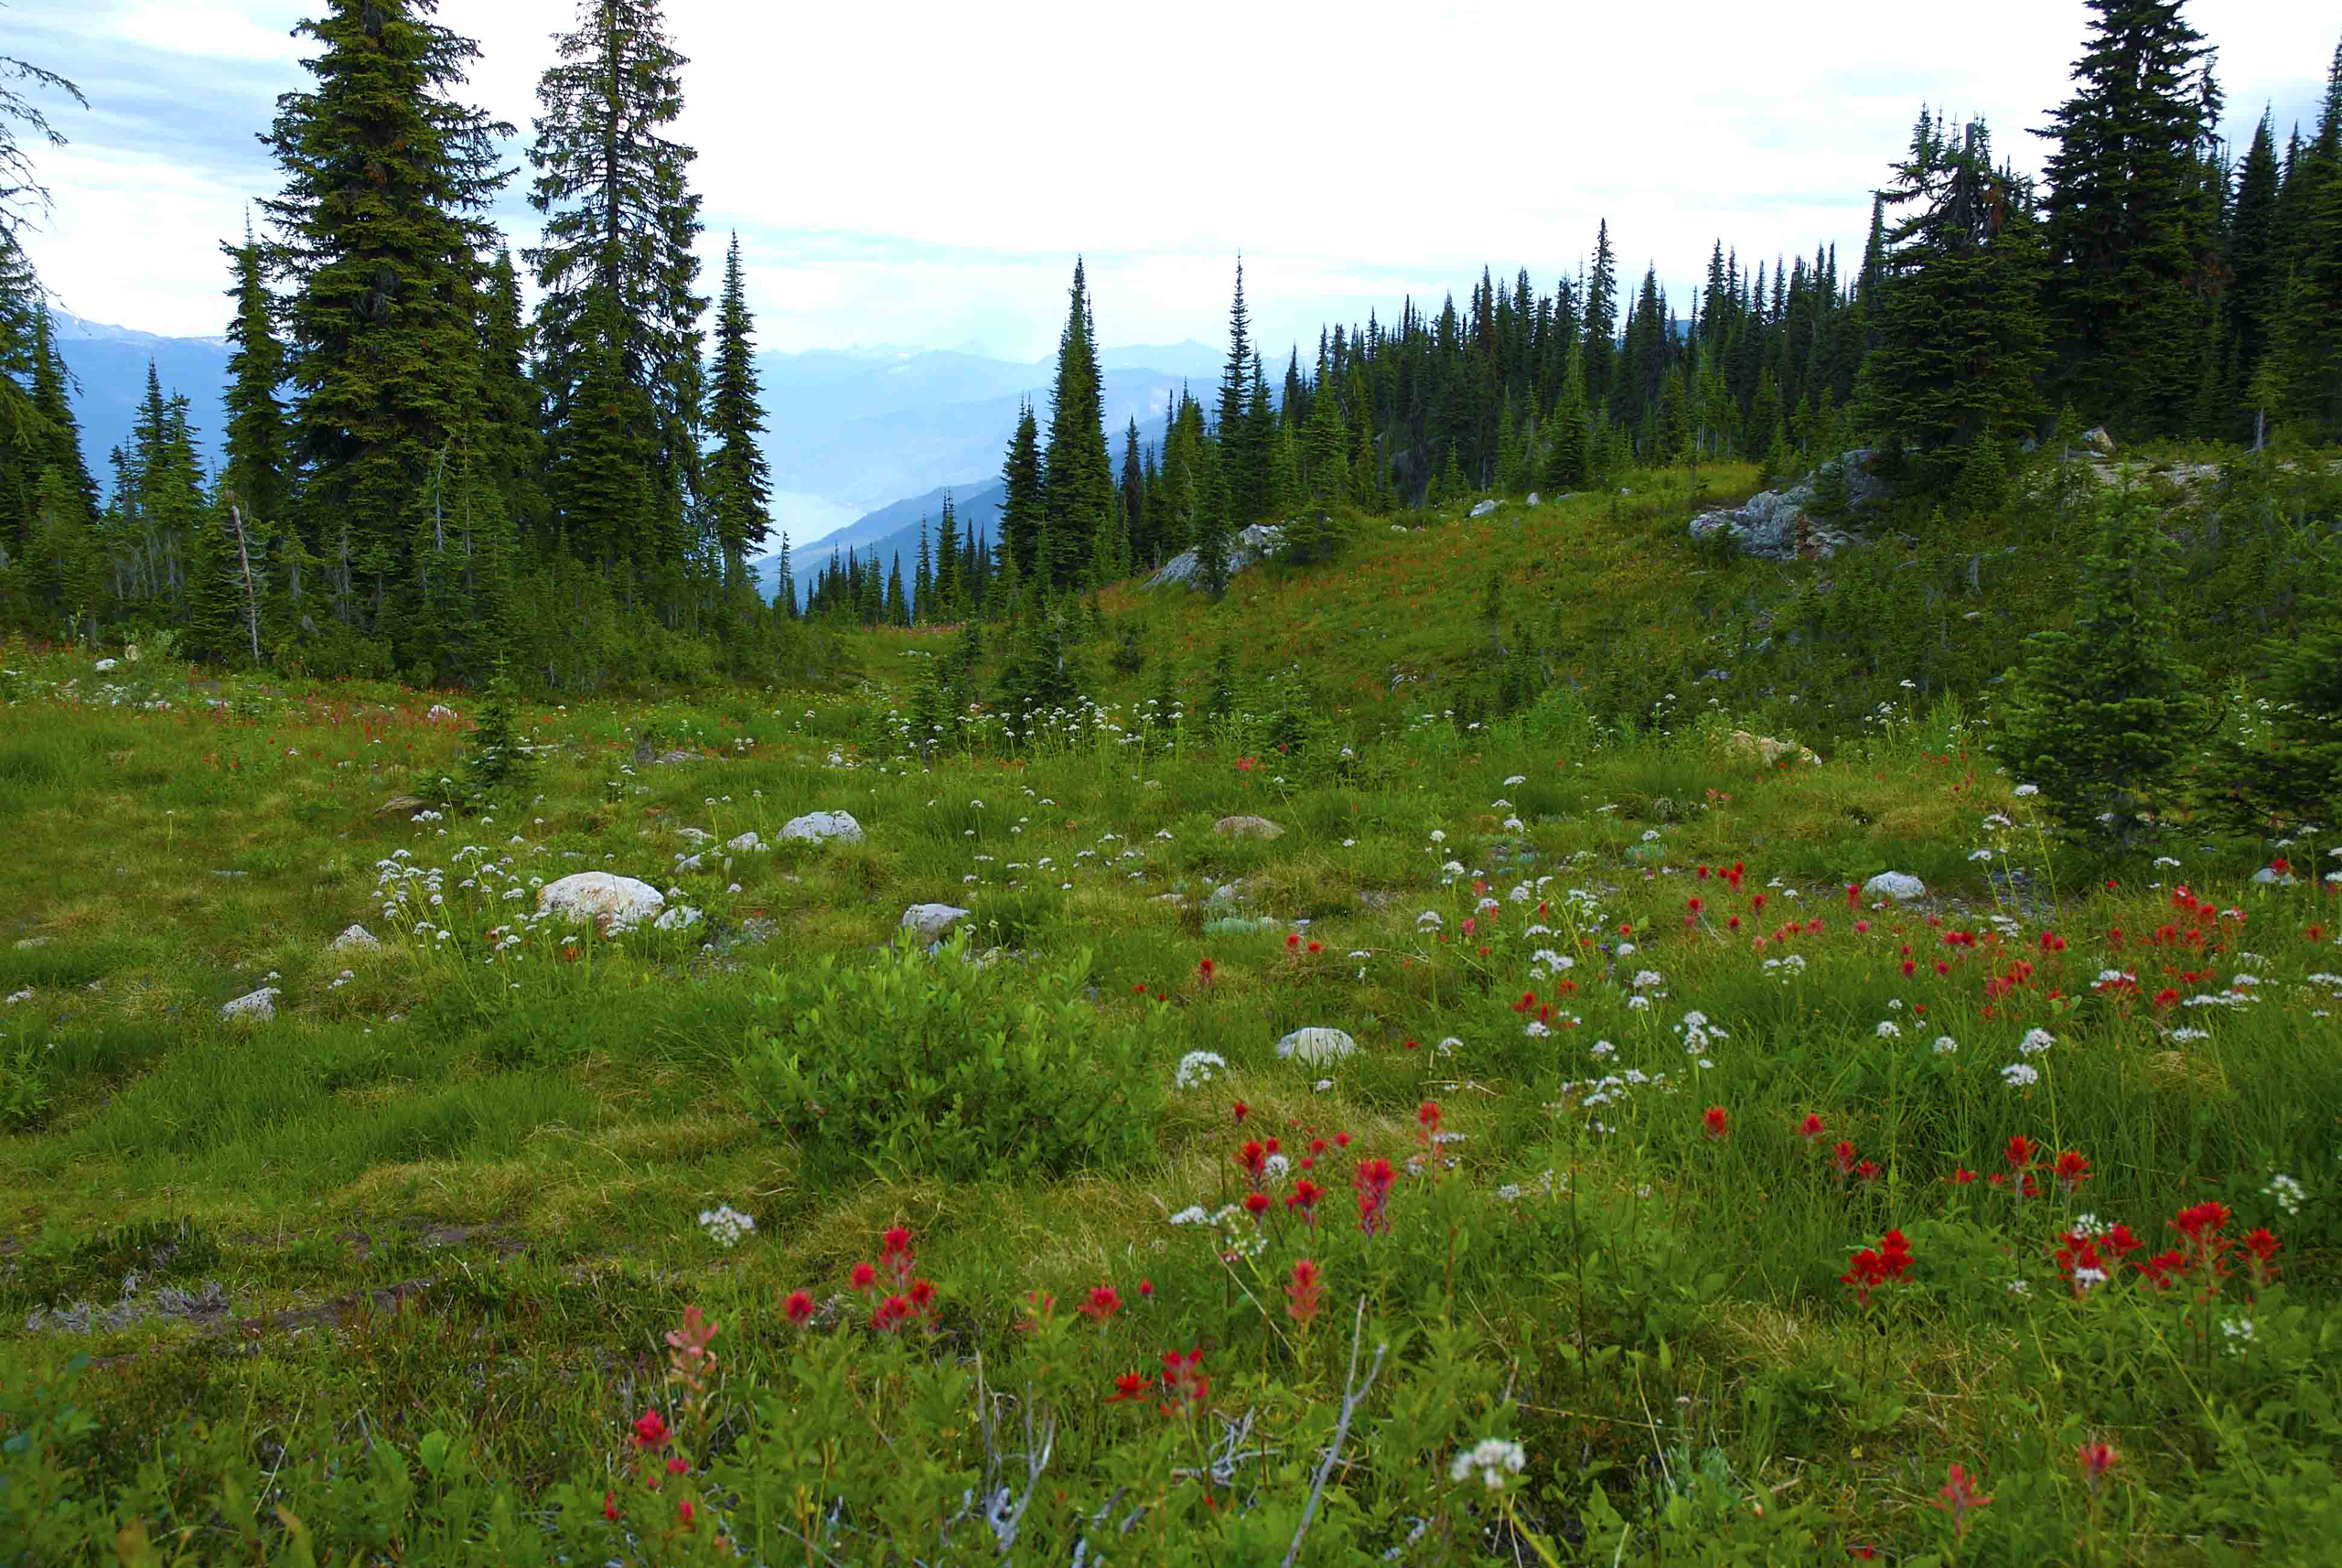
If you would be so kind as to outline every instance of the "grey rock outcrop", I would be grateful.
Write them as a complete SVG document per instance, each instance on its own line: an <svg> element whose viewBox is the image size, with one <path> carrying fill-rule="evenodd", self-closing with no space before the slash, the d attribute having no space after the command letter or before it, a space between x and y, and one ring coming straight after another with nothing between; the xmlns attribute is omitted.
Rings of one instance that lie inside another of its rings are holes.
<svg viewBox="0 0 2342 1568"><path fill-rule="evenodd" d="M1692 519L1688 530L1694 540L1706 540L1721 532L1730 538L1746 555L1777 561L1827 559L1863 542L1854 533L1820 520L1812 511L1816 481L1826 472L1844 471L1850 520L1878 509L1893 496L1892 485L1875 471L1877 451L1863 447L1831 461L1789 489L1762 492L1737 510L1708 511Z"/></svg>
<svg viewBox="0 0 2342 1568"><path fill-rule="evenodd" d="M1274 553L1284 542L1284 530L1275 525L1255 524L1242 530L1229 542L1229 571L1231 575L1252 565ZM1144 583L1145 588L1155 588L1176 583L1192 587L1200 586L1202 575L1196 553L1191 549L1172 559Z"/></svg>

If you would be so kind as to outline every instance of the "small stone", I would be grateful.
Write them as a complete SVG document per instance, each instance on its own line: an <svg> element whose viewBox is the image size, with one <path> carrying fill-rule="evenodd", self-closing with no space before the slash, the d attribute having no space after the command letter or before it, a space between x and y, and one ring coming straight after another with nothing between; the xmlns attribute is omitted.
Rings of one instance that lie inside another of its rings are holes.
<svg viewBox="0 0 2342 1568"><path fill-rule="evenodd" d="M267 1022L273 1020L275 1015L274 1000L282 993L279 987L266 986L224 1004L219 1015L223 1021Z"/></svg>
<svg viewBox="0 0 2342 1568"><path fill-rule="evenodd" d="M1867 897L1890 898L1900 902L1927 897L1928 888L1918 876L1897 872L1886 872L1875 875L1864 885L1863 892Z"/></svg>
<svg viewBox="0 0 2342 1568"><path fill-rule="evenodd" d="M1490 499L1476 504L1468 513L1471 518L1477 519L1491 515L1500 509L1502 504L1500 500Z"/></svg>
<svg viewBox="0 0 2342 1568"><path fill-rule="evenodd" d="M1213 832L1223 836L1266 840L1273 840L1283 835L1284 829L1268 820L1255 815L1239 815L1223 818L1214 823Z"/></svg>
<svg viewBox="0 0 2342 1568"><path fill-rule="evenodd" d="M1534 508L1542 504L1542 498L1539 492L1532 491L1527 496L1525 504L1529 507Z"/></svg>
<svg viewBox="0 0 2342 1568"><path fill-rule="evenodd" d="M922 941L934 941L941 939L962 921L970 918L972 911L943 903L919 903L907 908L900 918L899 929L911 931Z"/></svg>
<svg viewBox="0 0 2342 1568"><path fill-rule="evenodd" d="M664 930L685 929L696 924L703 918L702 911L696 908L678 905L662 910L653 921L654 929Z"/></svg>
<svg viewBox="0 0 2342 1568"><path fill-rule="evenodd" d="M714 834L699 828L689 826L683 826L675 830L678 835L695 847L714 841Z"/></svg>
<svg viewBox="0 0 2342 1568"><path fill-rule="evenodd" d="M328 951L338 954L355 952L379 952L382 944L361 925L354 924L338 934L328 945Z"/></svg>
<svg viewBox="0 0 2342 1568"><path fill-rule="evenodd" d="M741 834L726 843L725 849L728 854L737 855L755 852L764 847L757 834L752 831Z"/></svg>
<svg viewBox="0 0 2342 1568"><path fill-rule="evenodd" d="M13 1004L33 1001L35 994L34 989L28 987L9 994L5 999L6 1004Z"/></svg>
<svg viewBox="0 0 2342 1568"><path fill-rule="evenodd" d="M102 673L110 672L117 668L117 660L112 658L104 658L96 661L94 667L95 671Z"/></svg>
<svg viewBox="0 0 2342 1568"><path fill-rule="evenodd" d="M410 793L393 796L376 810L376 816L403 815L412 817L415 812L429 809L429 802Z"/></svg>
<svg viewBox="0 0 2342 1568"><path fill-rule="evenodd" d="M1321 1066L1338 1061L1353 1054L1357 1048L1355 1040L1346 1032L1330 1027L1312 1026L1293 1031L1279 1041L1276 1049L1280 1059L1295 1059L1310 1066Z"/></svg>
<svg viewBox="0 0 2342 1568"><path fill-rule="evenodd" d="M561 878L538 890L539 911L575 921L590 921L607 937L656 917L663 908L666 897L648 883L606 872L584 872Z"/></svg>
<svg viewBox="0 0 2342 1568"><path fill-rule="evenodd" d="M849 843L864 842L864 831L856 820L848 813L822 811L811 813L793 819L782 827L779 836L782 841L798 840L822 842L833 840Z"/></svg>

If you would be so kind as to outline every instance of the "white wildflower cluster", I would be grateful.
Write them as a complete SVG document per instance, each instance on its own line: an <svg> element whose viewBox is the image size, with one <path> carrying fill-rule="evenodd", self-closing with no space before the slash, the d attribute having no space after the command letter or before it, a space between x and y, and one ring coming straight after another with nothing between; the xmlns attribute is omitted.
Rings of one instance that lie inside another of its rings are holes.
<svg viewBox="0 0 2342 1568"><path fill-rule="evenodd" d="M755 1221L747 1215L725 1205L711 1210L702 1210L698 1217L700 1226L719 1248L729 1251L756 1230Z"/></svg>
<svg viewBox="0 0 2342 1568"><path fill-rule="evenodd" d="M1459 1485L1477 1476L1488 1491L1501 1491L1509 1477L1525 1471L1526 1453L1520 1444L1490 1437L1456 1455L1450 1467L1451 1481Z"/></svg>
<svg viewBox="0 0 2342 1568"><path fill-rule="evenodd" d="M2288 1217L2296 1216L2306 1199L2306 1190L2303 1184L2289 1175L2275 1172L2263 1190L2275 1200L2280 1209Z"/></svg>
<svg viewBox="0 0 2342 1568"><path fill-rule="evenodd" d="M2028 1031L2018 1045L2021 1055L2029 1057L2049 1049L2057 1043L2054 1036L2046 1030L2036 1027Z"/></svg>
<svg viewBox="0 0 2342 1568"><path fill-rule="evenodd" d="M1698 1066L1704 1069L1713 1069L1714 1063L1709 1055L1714 1042L1729 1039L1728 1032L1721 1027L1714 1026L1703 1012L1692 1010L1685 1013L1681 1021L1675 1027L1675 1032L1682 1040L1685 1053L1698 1058Z"/></svg>
<svg viewBox="0 0 2342 1568"><path fill-rule="evenodd" d="M2231 1354L2242 1354L2252 1342L2255 1336L2254 1320L2250 1315L2232 1314L2223 1317L2220 1324L2225 1349Z"/></svg>
<svg viewBox="0 0 2342 1568"><path fill-rule="evenodd" d="M1945 1055L1956 1053L1960 1047L1955 1038L1948 1035L1936 1036L1932 1046L1933 1054Z"/></svg>
<svg viewBox="0 0 2342 1568"><path fill-rule="evenodd" d="M1883 1040L1899 1037L1901 1030L1898 1025L1891 1020L1881 1020L1875 1026L1875 1036Z"/></svg>
<svg viewBox="0 0 2342 1568"><path fill-rule="evenodd" d="M2027 1087L2038 1082L2040 1075L2037 1069L2028 1064L2020 1062L2009 1064L2001 1069L2001 1075L2009 1088Z"/></svg>
<svg viewBox="0 0 2342 1568"><path fill-rule="evenodd" d="M1200 1049L1188 1052L1181 1058L1175 1074L1175 1086L1181 1090L1192 1090L1213 1080L1215 1073L1227 1070L1226 1059L1215 1053Z"/></svg>

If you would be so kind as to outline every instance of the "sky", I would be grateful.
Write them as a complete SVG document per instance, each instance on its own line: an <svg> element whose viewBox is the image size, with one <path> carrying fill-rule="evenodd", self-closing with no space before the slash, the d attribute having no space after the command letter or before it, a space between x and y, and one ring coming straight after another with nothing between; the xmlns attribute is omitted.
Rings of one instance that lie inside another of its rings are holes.
<svg viewBox="0 0 2342 1568"><path fill-rule="evenodd" d="M1189 0L1170 8L1066 0L842 5L667 0L671 35L687 65L680 139L695 147L712 294L726 234L738 231L763 349L953 349L1032 360L1054 350L1075 254L1085 253L1100 338L1108 345L1224 340L1231 271L1241 250L1256 327L1273 359L1331 322L1466 292L1486 263L1505 278L1525 266L1541 293L1579 268L1606 217L1630 281L1650 263L1683 304L1718 237L1751 263L1832 243L1858 259L1870 201L1923 103L1988 119L2000 155L2036 171L2047 145L2027 134L2062 97L2085 30L2083 0L1802 0L1789 6L1678 0L1660 18L1635 6L1427 0ZM307 41L290 36L311 0L0 0L0 48L75 80L91 106L48 105L71 145L39 155L55 203L27 248L64 308L85 318L179 337L223 331L227 272L217 244L242 232L250 200L277 179L260 142L278 93L305 87ZM2333 5L2277 0L2191 0L2186 16L2218 49L2231 138L2242 144L2265 105L2308 131L2342 23ZM522 161L537 81L576 0L443 0L439 18L481 43L470 96L521 130L511 157ZM516 177L499 215L518 247L533 226Z"/></svg>

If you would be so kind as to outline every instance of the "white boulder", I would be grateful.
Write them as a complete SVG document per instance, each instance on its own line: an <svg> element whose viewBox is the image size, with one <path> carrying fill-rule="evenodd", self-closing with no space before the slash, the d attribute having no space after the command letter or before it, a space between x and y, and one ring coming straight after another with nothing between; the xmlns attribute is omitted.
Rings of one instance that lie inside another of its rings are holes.
<svg viewBox="0 0 2342 1568"><path fill-rule="evenodd" d="M538 890L539 912L579 922L590 921L605 935L611 935L658 917L665 904L664 895L646 882L605 872L584 872L561 878Z"/></svg>
<svg viewBox="0 0 2342 1568"><path fill-rule="evenodd" d="M1276 1048L1279 1058L1297 1060L1312 1067L1332 1064L1352 1055L1357 1049L1356 1041L1346 1032L1332 1027L1310 1026L1293 1031L1279 1041Z"/></svg>
<svg viewBox="0 0 2342 1568"><path fill-rule="evenodd" d="M376 952L381 950L381 943L361 925L353 924L338 934L328 945L328 951L337 954L346 954L355 952Z"/></svg>
<svg viewBox="0 0 2342 1568"><path fill-rule="evenodd" d="M913 931L921 941L932 941L943 938L960 922L970 918L972 911L946 904L929 902L910 906L903 912L899 924L900 929Z"/></svg>
<svg viewBox="0 0 2342 1568"><path fill-rule="evenodd" d="M757 833L752 831L741 834L727 842L725 846L727 854L737 855L755 852L764 847Z"/></svg>
<svg viewBox="0 0 2342 1568"><path fill-rule="evenodd" d="M781 829L779 836L782 841L800 840L818 842L835 841L852 843L862 842L865 836L861 824L849 813L822 811L807 814L791 820Z"/></svg>
<svg viewBox="0 0 2342 1568"><path fill-rule="evenodd" d="M1270 840L1279 838L1285 830L1265 818L1255 815L1237 815L1220 819L1214 823L1213 832L1222 836Z"/></svg>
<svg viewBox="0 0 2342 1568"><path fill-rule="evenodd" d="M281 994L280 987L265 986L260 989L228 1002L221 1007L220 1015L223 1021L268 1022L275 1016L274 1000Z"/></svg>
<svg viewBox="0 0 2342 1568"><path fill-rule="evenodd" d="M1924 883L1917 876L1898 872L1886 872L1875 875L1864 885L1864 893L1866 897L1892 898L1899 902L1926 897L1928 890Z"/></svg>
<svg viewBox="0 0 2342 1568"><path fill-rule="evenodd" d="M1471 518L1477 519L1491 515L1500 509L1502 501L1492 499L1481 501L1472 508L1469 514Z"/></svg>

